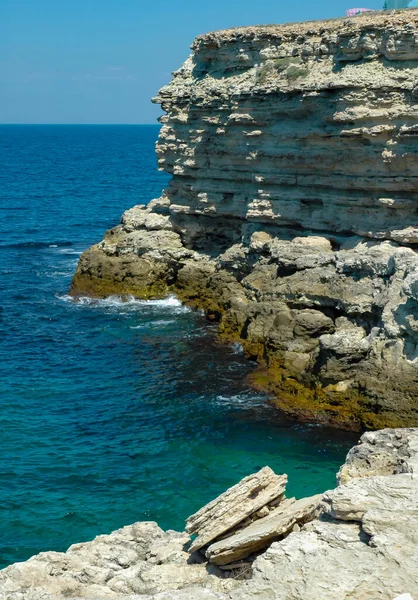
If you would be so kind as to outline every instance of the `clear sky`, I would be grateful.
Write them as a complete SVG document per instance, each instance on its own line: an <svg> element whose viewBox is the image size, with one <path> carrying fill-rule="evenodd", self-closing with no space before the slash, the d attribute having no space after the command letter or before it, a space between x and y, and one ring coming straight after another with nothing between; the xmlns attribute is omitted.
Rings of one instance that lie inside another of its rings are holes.
<svg viewBox="0 0 418 600"><path fill-rule="evenodd" d="M345 10L354 6L380 9L384 0L353 0L291 0L287 2L275 0L5 0L0 0L0 123L153 123L160 113L159 108L151 104L150 99L161 86L169 82L171 72L179 67L188 54L190 45L197 34L233 26L263 24L337 17L345 14Z"/></svg>

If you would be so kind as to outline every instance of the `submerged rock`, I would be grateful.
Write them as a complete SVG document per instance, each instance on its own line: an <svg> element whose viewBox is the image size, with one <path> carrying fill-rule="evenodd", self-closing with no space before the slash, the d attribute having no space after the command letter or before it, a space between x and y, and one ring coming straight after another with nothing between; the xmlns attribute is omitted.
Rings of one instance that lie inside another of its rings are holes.
<svg viewBox="0 0 418 600"><path fill-rule="evenodd" d="M417 132L418 10L366 13L354 18L276 26L240 28L200 35L193 44L193 53L156 98L165 112L157 148L159 168L173 175L161 198L126 211L119 226L107 233L103 241L82 255L71 287L74 295L132 294L144 298L160 297L174 291L183 302L204 309L210 318L220 321L219 334L224 341L241 343L247 356L262 364L252 383L273 393L276 406L301 420L326 423L355 430L418 425L418 267L416 213L418 155L415 148Z"/></svg>

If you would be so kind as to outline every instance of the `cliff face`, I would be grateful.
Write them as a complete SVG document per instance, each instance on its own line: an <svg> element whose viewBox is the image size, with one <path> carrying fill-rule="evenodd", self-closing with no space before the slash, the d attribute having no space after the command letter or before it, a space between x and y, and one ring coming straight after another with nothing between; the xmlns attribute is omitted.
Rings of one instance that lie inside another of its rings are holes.
<svg viewBox="0 0 418 600"><path fill-rule="evenodd" d="M279 408L303 418L354 428L418 423L418 218L418 10L389 13L370 13L349 19L222 31L200 36L193 42L193 53L155 100L166 111L157 148L159 167L174 176L160 199L126 212L120 225L106 234L104 241L83 254L72 285L73 294L133 293L142 297L158 296L173 290L182 300L205 309L210 316L220 321L220 335L226 340L241 341L247 354L263 364L254 382L273 391Z"/></svg>
<svg viewBox="0 0 418 600"><path fill-rule="evenodd" d="M348 20L235 30L200 36L193 45L194 54L175 75L170 85L162 89L156 99L167 113L157 149L160 167L174 175L167 195L175 214L233 218L240 221L229 226L242 236L242 222L273 225L277 234L284 227L301 228L306 231L346 235L352 233L374 239L387 239L409 244L418 243L418 228L416 224L418 147L418 48L417 13L388 17L384 15Z"/></svg>

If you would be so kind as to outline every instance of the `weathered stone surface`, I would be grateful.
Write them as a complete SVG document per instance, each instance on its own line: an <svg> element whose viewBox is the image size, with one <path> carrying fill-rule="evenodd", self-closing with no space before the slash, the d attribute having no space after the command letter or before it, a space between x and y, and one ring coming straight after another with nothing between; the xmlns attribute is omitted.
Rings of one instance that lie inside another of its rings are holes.
<svg viewBox="0 0 418 600"><path fill-rule="evenodd" d="M315 521L299 533L292 533L285 540L273 544L266 553L256 560L253 567L254 574L252 579L230 594L233 600L252 600L256 598L267 600L301 600L305 598L312 600L349 600L353 599L376 600L391 600L398 594L408 589L415 595L418 591L415 579L416 575L416 567L413 561L399 563L390 559L371 547L367 543L359 525L345 522L328 522Z"/></svg>
<svg viewBox="0 0 418 600"><path fill-rule="evenodd" d="M418 440L417 429L396 429L398 430L389 429L373 432L369 432L363 435L358 445L351 449L344 464L340 469L337 477L340 484L346 484L352 479L375 475L388 475L402 473L418 473Z"/></svg>
<svg viewBox="0 0 418 600"><path fill-rule="evenodd" d="M213 540L232 529L245 519L271 502L278 499L285 491L287 480L287 475L277 476L269 467L265 467L257 473L244 478L241 482L231 488L187 519L186 524L186 531L190 534L199 534L190 547L190 552L200 549Z"/></svg>
<svg viewBox="0 0 418 600"><path fill-rule="evenodd" d="M312 497L299 500L291 499L284 500L279 506L262 519L257 520L237 533L213 544L206 550L206 555L210 562L222 565L245 558L265 548L274 541L291 532L295 524L305 522L313 517L322 499L322 494Z"/></svg>
<svg viewBox="0 0 418 600"><path fill-rule="evenodd" d="M408 473L394 476L375 476L359 479L354 479L344 486L339 487L324 495L324 502L329 503L328 512L335 519L346 521L358 521L362 522L363 518L368 511L377 509L385 511L403 507L407 510L418 509L418 480Z"/></svg>
<svg viewBox="0 0 418 600"><path fill-rule="evenodd" d="M185 594L184 598L199 598L211 600L218 597L215 592L229 589L237 583L232 579L223 578L222 573L214 568L210 572L204 564L191 564L189 555L183 547L191 540L186 533L164 532L155 523L145 522L132 525L107 535L100 536L91 542L72 545L66 553L50 552L42 553L23 563L16 563L0 572L0 600L57 600L67 598L89 598L93 599L143 597L161 593L161 599L168 597L162 593L169 589L171 595L176 590L197 586L209 589L206 595L201 591L194 596Z"/></svg>
<svg viewBox="0 0 418 600"><path fill-rule="evenodd" d="M226 341L240 341L246 354L265 365L253 382L275 394L278 408L306 421L323 422L351 429L415 426L418 422L418 269L416 207L418 201L417 104L418 59L418 10L365 14L355 18L277 26L241 28L198 36L192 54L156 98L166 113L157 146L159 168L173 175L161 198L126 212L120 225L106 234L105 240L82 255L72 286L73 295L133 294L147 299L175 292L181 300L205 310L210 318L220 321L219 335Z"/></svg>
<svg viewBox="0 0 418 600"><path fill-rule="evenodd" d="M288 227L296 225L322 236L324 232L350 232L377 239L387 238L406 243L416 243L416 224L407 220L412 217L416 195L414 139L415 95L418 54L416 48L417 12L406 13L364 15L359 18L279 26L232 29L199 36L192 46L193 54L155 98L167 112L157 149L160 167L174 175L168 193L175 215L220 215Z"/></svg>

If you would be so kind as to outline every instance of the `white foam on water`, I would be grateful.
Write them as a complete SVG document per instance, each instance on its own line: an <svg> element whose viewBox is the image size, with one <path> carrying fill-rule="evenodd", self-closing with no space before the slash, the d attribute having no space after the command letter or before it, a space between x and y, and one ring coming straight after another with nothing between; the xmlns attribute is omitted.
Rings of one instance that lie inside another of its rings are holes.
<svg viewBox="0 0 418 600"><path fill-rule="evenodd" d="M239 354L239 355L243 354L243 349L242 345L237 342L233 342L231 345L231 347L233 354Z"/></svg>
<svg viewBox="0 0 418 600"><path fill-rule="evenodd" d="M173 295L171 295L166 298L162 299L145 301L143 300L139 300L139 302L141 302L146 305L153 306L158 306L177 307L188 308L183 306L181 302Z"/></svg>
<svg viewBox="0 0 418 600"><path fill-rule="evenodd" d="M226 406L251 407L266 406L267 402L266 401L267 395L260 395L251 391L238 394L230 396L220 395L216 396L215 403L219 405Z"/></svg>
<svg viewBox="0 0 418 600"><path fill-rule="evenodd" d="M115 295L100 299L84 296L74 298L68 295L55 296L60 300L73 303L74 305L85 306L89 306L97 308L115 308L127 310L134 310L151 308L155 307L163 309L169 309L170 312L177 314L190 311L191 309L185 306L173 295L163 299L155 300L140 300L131 295L123 296Z"/></svg>
<svg viewBox="0 0 418 600"><path fill-rule="evenodd" d="M61 248L57 250L57 253L69 255L76 255L78 256L82 254L82 251L77 251L72 249L66 248ZM49 246L55 248L58 246Z"/></svg>
<svg viewBox="0 0 418 600"><path fill-rule="evenodd" d="M163 327L177 322L174 320L158 320L156 321L150 321L149 323L141 325L135 326L131 326L130 329L136 330L147 329L151 327Z"/></svg>
<svg viewBox="0 0 418 600"><path fill-rule="evenodd" d="M70 302L75 303L75 301L73 297L67 294L63 295L56 294L55 297L59 300L65 302Z"/></svg>
<svg viewBox="0 0 418 600"><path fill-rule="evenodd" d="M70 271L46 271L48 272L41 273L37 272L37 275L40 276L44 277L55 278L64 276L68 276L70 273Z"/></svg>
<svg viewBox="0 0 418 600"><path fill-rule="evenodd" d="M154 326L163 326L175 323L177 321L173 320L156 320L158 321L153 321L151 324Z"/></svg>

